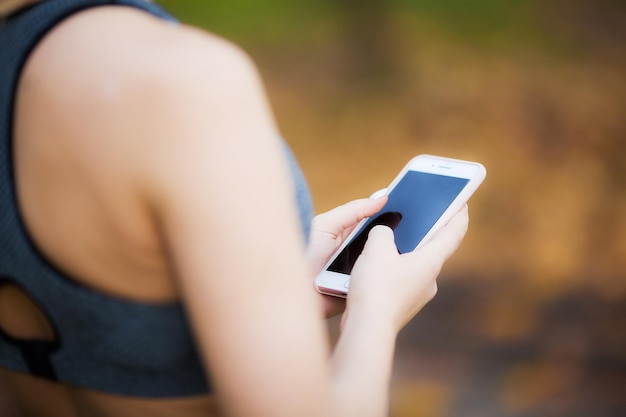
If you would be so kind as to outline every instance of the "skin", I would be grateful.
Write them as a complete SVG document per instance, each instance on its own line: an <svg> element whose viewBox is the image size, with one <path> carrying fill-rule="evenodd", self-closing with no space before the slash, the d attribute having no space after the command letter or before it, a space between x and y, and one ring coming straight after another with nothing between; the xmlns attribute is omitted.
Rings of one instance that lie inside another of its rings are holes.
<svg viewBox="0 0 626 417"><path fill-rule="evenodd" d="M101 7L81 12L58 25L35 49L24 70L17 93L14 143L15 173L20 210L31 236L42 252L58 267L84 285L108 294L143 301L183 300L202 355L217 391L209 396L152 400L117 396L54 383L7 371L0 372L5 398L11 397L15 415L24 416L297 416L386 416L389 384L396 336L401 328L436 294L436 278L445 260L457 249L468 227L467 209L463 209L421 250L399 256L390 228L375 227L355 267L348 302L322 297L313 290L313 277L360 219L378 212L386 198L357 200L315 217L308 251L301 237L287 168L277 138L278 130L254 65L242 51L226 41L196 29L164 23L140 11L122 7ZM0 324L13 332L46 335L46 325L16 294L3 296L13 301L10 312L0 310ZM331 352L323 318L345 308L340 339ZM15 321L11 317L29 317L33 320Z"/></svg>

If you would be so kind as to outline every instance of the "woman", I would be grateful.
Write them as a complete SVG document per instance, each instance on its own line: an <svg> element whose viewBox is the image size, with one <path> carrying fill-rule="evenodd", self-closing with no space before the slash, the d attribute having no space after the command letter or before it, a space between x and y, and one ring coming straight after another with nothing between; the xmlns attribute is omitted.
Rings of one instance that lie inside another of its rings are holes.
<svg viewBox="0 0 626 417"><path fill-rule="evenodd" d="M16 415L59 416L303 416L381 416L387 414L389 382L396 334L436 294L436 277L442 265L460 244L467 227L467 209L462 210L429 244L411 254L398 255L390 228L374 227L355 267L339 340L331 353L322 318L338 310L338 303L315 293L312 278L359 220L380 210L386 198L357 200L314 218L309 226L306 190L288 151L278 137L278 131L253 62L235 46L211 34L176 23L158 7L142 0L48 0L39 2L2 1L4 20L0 25L1 98L0 165L0 368Z"/></svg>

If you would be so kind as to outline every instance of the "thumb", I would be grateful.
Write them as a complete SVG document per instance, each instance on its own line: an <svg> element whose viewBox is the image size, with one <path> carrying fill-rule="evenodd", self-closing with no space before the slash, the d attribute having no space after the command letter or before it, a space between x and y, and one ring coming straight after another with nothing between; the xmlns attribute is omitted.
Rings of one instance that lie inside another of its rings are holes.
<svg viewBox="0 0 626 417"><path fill-rule="evenodd" d="M392 229L387 226L381 225L377 225L371 229L368 235L368 238L362 252L363 255L374 254L381 254L390 253L397 254L398 252L395 244L394 235Z"/></svg>
<svg viewBox="0 0 626 417"><path fill-rule="evenodd" d="M440 230L435 235L435 236L420 249L416 251L427 258L442 263L444 262L454 253L461 243L467 231L469 218L467 206L465 206Z"/></svg>

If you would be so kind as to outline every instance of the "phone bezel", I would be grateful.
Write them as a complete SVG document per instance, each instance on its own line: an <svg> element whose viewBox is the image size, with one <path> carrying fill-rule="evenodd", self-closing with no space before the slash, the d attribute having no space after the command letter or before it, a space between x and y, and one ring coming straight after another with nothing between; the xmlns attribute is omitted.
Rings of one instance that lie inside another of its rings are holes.
<svg viewBox="0 0 626 417"><path fill-rule="evenodd" d="M480 185L486 176L486 170L484 166L477 162L456 159L425 154L421 154L411 159L388 186L385 194L389 194L409 171L415 171L466 179L470 180L444 212L418 245L417 249L428 241L433 235L438 230L449 221L452 216L465 204ZM315 279L315 285L318 292L329 295L341 297L346 297L349 289L350 275L327 270L332 262L360 231L368 220L367 218L362 220L329 260Z"/></svg>

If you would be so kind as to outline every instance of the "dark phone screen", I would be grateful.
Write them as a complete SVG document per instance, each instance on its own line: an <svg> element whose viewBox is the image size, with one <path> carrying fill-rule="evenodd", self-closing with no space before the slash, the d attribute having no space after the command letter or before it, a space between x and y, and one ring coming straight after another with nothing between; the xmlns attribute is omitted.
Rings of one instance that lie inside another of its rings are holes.
<svg viewBox="0 0 626 417"><path fill-rule="evenodd" d="M376 225L385 225L394 230L395 243L399 252L404 253L414 250L427 233L468 183L468 179L452 177L413 171L409 171L390 193L388 201L381 211L369 219L364 225L361 231L328 267L328 271L350 274L356 260L363 250L369 231Z"/></svg>

